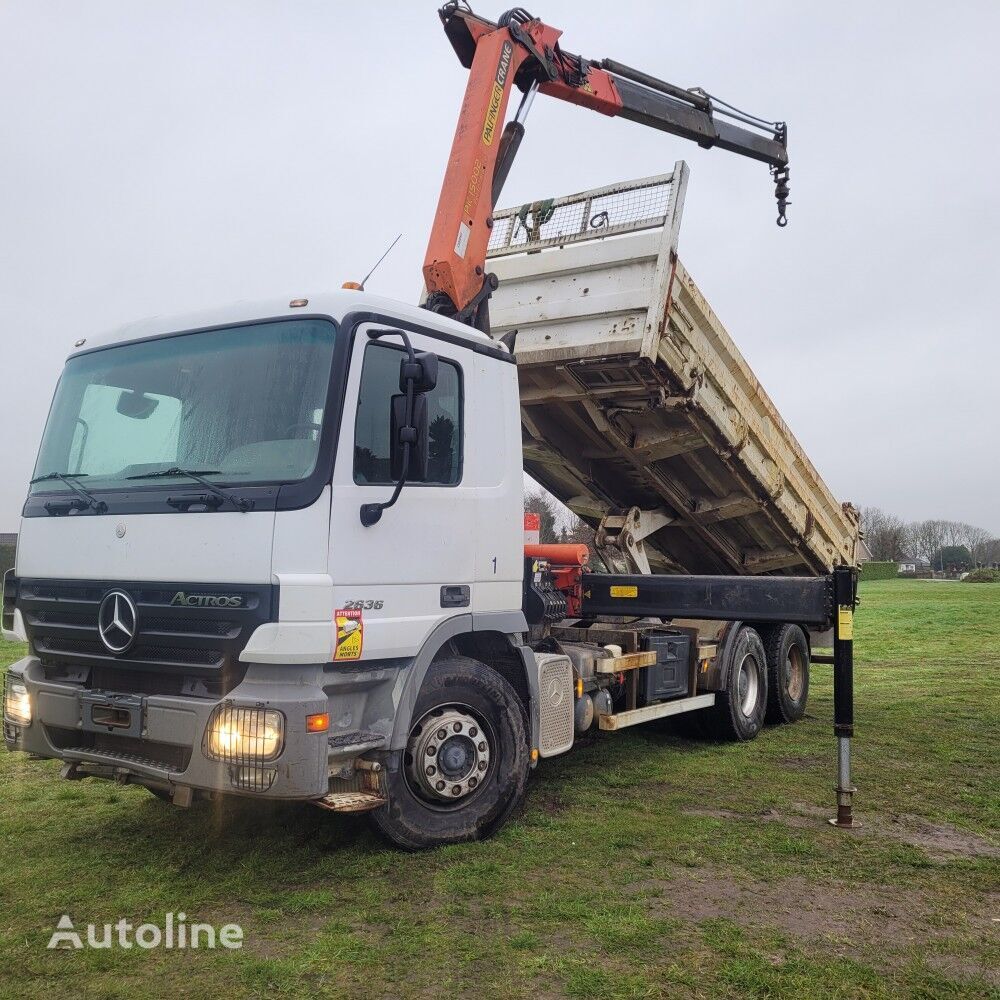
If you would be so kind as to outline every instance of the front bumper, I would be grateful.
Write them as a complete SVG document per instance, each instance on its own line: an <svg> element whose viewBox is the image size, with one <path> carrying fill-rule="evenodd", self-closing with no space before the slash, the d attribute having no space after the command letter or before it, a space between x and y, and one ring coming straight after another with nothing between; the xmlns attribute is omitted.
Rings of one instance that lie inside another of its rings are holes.
<svg viewBox="0 0 1000 1000"><path fill-rule="evenodd" d="M3 722L6 748L73 763L81 776L91 773L161 788L182 787L209 792L253 795L281 799L314 799L327 794L329 783L330 734L306 732L306 716L329 711L330 701L313 669L265 666L249 669L244 680L221 701L238 706L274 709L284 713L284 745L277 759L258 765L269 772L267 787L247 787L246 774L239 771L240 766L208 758L203 745L206 728L219 700L157 695L141 695L141 724L137 737L123 736L110 727L106 733L96 733L84 726L85 696L92 694L84 685L48 680L38 659L30 655L8 667L8 675L26 685L33 713L30 724L19 727Z"/></svg>

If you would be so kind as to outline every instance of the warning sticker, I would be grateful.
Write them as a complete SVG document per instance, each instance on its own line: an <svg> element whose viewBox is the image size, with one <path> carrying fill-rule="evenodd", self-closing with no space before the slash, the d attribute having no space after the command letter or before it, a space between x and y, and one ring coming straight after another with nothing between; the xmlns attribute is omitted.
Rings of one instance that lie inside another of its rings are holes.
<svg viewBox="0 0 1000 1000"><path fill-rule="evenodd" d="M458 234L455 245L455 254L459 257L464 259L466 254L471 233L471 228L463 222L459 226Z"/></svg>
<svg viewBox="0 0 1000 1000"><path fill-rule="evenodd" d="M362 654L364 625L361 610L347 609L335 610L334 620L335 628L335 646L333 660L359 660Z"/></svg>
<svg viewBox="0 0 1000 1000"><path fill-rule="evenodd" d="M842 605L838 607L837 637L841 640L853 640L853 608L849 605Z"/></svg>
<svg viewBox="0 0 1000 1000"><path fill-rule="evenodd" d="M611 597L618 598L637 598L638 594L638 586L613 585L609 587Z"/></svg>

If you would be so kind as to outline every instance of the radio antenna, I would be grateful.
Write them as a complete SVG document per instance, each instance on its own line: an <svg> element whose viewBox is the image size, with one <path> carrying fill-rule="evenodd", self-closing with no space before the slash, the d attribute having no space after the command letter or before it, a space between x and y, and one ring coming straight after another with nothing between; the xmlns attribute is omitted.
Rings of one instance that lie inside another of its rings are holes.
<svg viewBox="0 0 1000 1000"><path fill-rule="evenodd" d="M402 234L401 232L392 242L365 277L360 284L360 290L364 290L368 280L383 261L388 255L401 238Z"/></svg>

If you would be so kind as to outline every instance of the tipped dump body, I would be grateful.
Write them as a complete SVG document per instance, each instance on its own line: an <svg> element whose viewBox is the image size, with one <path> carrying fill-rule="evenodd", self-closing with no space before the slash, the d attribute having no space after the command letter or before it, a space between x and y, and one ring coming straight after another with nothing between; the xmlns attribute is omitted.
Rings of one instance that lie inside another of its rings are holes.
<svg viewBox="0 0 1000 1000"><path fill-rule="evenodd" d="M680 162L672 173L498 212L490 247L490 268L501 279L490 305L494 337L516 330L525 471L594 526L608 512L632 507L663 512L670 520L645 541L653 570L662 572L818 575L838 564L856 564L858 543L857 512L834 498L675 253L687 171Z"/></svg>

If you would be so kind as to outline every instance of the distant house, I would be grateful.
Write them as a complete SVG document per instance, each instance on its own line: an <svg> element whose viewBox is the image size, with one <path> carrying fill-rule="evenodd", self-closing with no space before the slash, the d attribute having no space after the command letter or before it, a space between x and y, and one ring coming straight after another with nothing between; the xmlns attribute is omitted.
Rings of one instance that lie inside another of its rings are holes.
<svg viewBox="0 0 1000 1000"><path fill-rule="evenodd" d="M925 573L929 570L929 562L926 558L920 557L905 557L899 561L898 568L898 574L905 575L916 576Z"/></svg>

